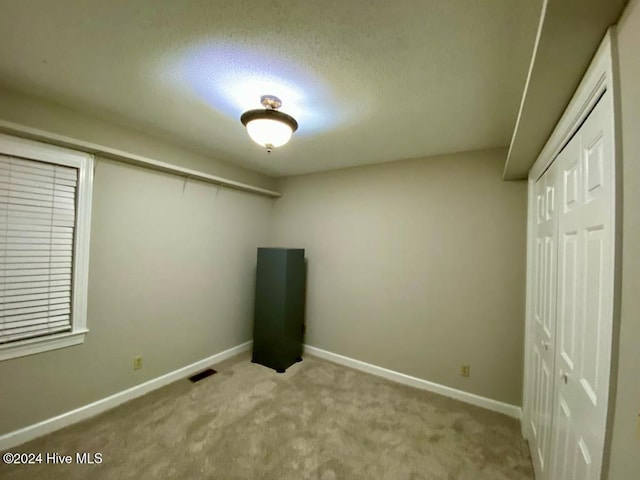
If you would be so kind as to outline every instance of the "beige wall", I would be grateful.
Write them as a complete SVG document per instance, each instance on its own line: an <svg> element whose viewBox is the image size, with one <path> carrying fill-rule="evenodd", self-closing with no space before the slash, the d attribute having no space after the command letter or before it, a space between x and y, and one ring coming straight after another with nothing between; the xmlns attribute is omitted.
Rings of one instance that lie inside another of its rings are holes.
<svg viewBox="0 0 640 480"><path fill-rule="evenodd" d="M640 211L640 25L640 0L631 0L618 26L618 33L622 134L623 180L623 239L622 262L622 296L617 385L613 432L611 447L609 480L634 480L640 478L640 432L636 433L636 427L640 413Z"/></svg>
<svg viewBox="0 0 640 480"><path fill-rule="evenodd" d="M100 158L96 166L92 215L88 310L88 337L83 345L0 362L0 435L71 410L197 361L251 339L256 247L267 242L269 217L273 201L267 198L201 183ZM144 356L144 369L133 372L132 363L136 355Z"/></svg>
<svg viewBox="0 0 640 480"><path fill-rule="evenodd" d="M519 406L522 388L526 230L526 183L501 181L506 151L501 149L389 163L381 165L287 178L278 183L284 196L275 203L271 242L275 246L304 247L308 258L307 344L400 372ZM460 364L471 364L471 377L465 379L458 374Z"/></svg>
<svg viewBox="0 0 640 480"><path fill-rule="evenodd" d="M275 179L253 171L179 147L174 144L95 118L91 118L77 113L62 106L16 92L0 88L0 120L8 121L112 148L144 156L164 162L272 190L275 184Z"/></svg>

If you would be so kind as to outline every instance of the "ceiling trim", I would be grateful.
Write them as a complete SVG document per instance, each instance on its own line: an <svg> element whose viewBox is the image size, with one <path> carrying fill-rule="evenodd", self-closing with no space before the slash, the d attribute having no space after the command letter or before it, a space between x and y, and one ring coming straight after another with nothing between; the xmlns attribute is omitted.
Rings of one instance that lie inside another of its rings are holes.
<svg viewBox="0 0 640 480"><path fill-rule="evenodd" d="M545 0L527 81L503 174L504 180L518 180L527 178L530 169L562 116L601 42L608 28L616 22L628 0L611 0L604 2L597 0Z"/></svg>
<svg viewBox="0 0 640 480"><path fill-rule="evenodd" d="M616 79L614 73L613 58L615 54L615 27L611 27L607 33L580 85L563 115L530 171L529 179L535 181L539 179L571 139L606 91L611 93L609 101L613 102L616 97Z"/></svg>

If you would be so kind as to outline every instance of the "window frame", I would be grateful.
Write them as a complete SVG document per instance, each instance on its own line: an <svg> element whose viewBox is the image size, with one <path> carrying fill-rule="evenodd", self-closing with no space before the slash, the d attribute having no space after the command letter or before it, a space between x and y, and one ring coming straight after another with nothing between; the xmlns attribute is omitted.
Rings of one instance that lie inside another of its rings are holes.
<svg viewBox="0 0 640 480"><path fill-rule="evenodd" d="M16 341L0 345L0 361L67 347L83 343L88 332L87 323L87 305L90 236L94 157L90 154L35 141L11 136L0 133L0 154L74 168L78 168L78 180L76 194L76 214L74 235L71 316L71 331Z"/></svg>

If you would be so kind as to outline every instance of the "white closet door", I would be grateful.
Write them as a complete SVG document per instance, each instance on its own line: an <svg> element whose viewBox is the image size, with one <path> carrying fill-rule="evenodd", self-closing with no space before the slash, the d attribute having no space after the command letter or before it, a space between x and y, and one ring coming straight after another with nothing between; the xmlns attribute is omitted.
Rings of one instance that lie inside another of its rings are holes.
<svg viewBox="0 0 640 480"><path fill-rule="evenodd" d="M538 479L545 478L548 469L551 441L554 375L554 367L556 320L557 225L556 176L556 167L553 163L535 185L535 213L534 271L532 317L533 319L532 340L529 345L532 371L530 377L533 383L532 411L530 417L530 431L533 438L532 447L532 457Z"/></svg>
<svg viewBox="0 0 640 480"><path fill-rule="evenodd" d="M606 92L581 127L554 162L557 167L559 184L558 233L558 304L555 370L556 385L554 396L551 475L546 477L555 480L575 479L592 480L600 478L605 435L609 384L613 306L614 270L614 169L612 151L610 100Z"/></svg>

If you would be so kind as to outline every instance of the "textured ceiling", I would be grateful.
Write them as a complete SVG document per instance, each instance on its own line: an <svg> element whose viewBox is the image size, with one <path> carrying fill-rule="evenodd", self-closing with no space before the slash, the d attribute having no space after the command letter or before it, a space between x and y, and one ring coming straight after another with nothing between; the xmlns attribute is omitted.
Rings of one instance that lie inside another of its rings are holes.
<svg viewBox="0 0 640 480"><path fill-rule="evenodd" d="M276 176L303 173L445 153L509 145L530 61L542 0L325 0L321 1L275 0L194 1L158 0L1 0L0 31L0 85L50 99L80 111L158 136L221 159ZM296 117L300 126L290 143L269 155L250 140L238 118L245 109L258 108L260 94L276 94L283 100L282 110Z"/></svg>

